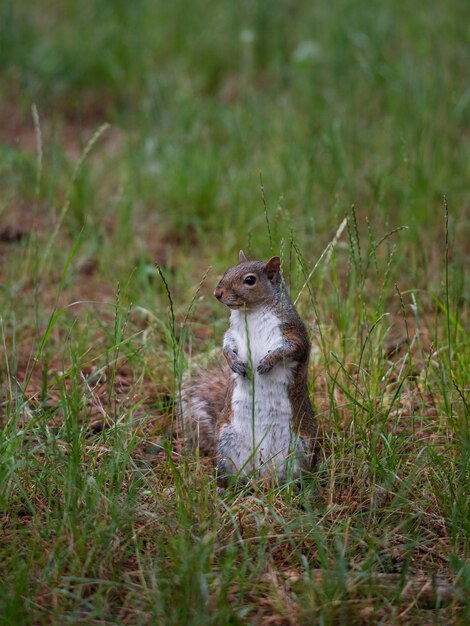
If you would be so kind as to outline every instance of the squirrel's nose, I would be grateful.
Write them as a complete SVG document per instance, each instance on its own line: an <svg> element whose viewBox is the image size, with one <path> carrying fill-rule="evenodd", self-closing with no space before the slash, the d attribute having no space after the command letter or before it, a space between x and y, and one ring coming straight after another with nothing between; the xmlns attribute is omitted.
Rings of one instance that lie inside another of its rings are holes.
<svg viewBox="0 0 470 626"><path fill-rule="evenodd" d="M214 295L218 300L222 300L221 299L223 295L223 290L218 287L214 290Z"/></svg>

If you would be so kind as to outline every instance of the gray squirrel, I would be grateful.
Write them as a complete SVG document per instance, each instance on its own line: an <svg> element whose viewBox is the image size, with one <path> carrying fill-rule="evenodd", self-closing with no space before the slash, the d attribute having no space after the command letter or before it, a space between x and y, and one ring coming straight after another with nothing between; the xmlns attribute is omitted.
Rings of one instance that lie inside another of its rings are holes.
<svg viewBox="0 0 470 626"><path fill-rule="evenodd" d="M290 300L280 270L280 258L275 256L266 262L247 259L244 253L240 251L239 263L227 270L214 291L215 297L230 309L230 326L223 338L223 352L226 362L222 367L208 370L199 369L196 375L183 381L180 397L176 404L177 430L187 442L215 460L218 470L218 484L225 487L230 480L254 475L269 482L295 479L314 465L317 431L314 413L308 393L307 379L310 344L306 328Z"/></svg>

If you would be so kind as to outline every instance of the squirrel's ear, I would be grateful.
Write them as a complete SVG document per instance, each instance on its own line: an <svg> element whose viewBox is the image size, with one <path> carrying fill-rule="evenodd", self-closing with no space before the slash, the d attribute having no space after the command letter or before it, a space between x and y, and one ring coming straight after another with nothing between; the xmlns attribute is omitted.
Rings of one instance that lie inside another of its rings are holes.
<svg viewBox="0 0 470 626"><path fill-rule="evenodd" d="M240 263L247 262L248 260L246 256L242 250L240 250L239 255L239 261Z"/></svg>
<svg viewBox="0 0 470 626"><path fill-rule="evenodd" d="M274 256L267 262L265 268L268 278L271 282L275 282L280 270L280 259L278 256Z"/></svg>

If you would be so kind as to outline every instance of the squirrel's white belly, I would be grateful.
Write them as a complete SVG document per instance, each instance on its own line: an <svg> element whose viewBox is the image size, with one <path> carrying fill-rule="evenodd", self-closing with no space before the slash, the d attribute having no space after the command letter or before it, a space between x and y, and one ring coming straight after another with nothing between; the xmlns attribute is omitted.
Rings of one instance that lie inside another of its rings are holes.
<svg viewBox="0 0 470 626"><path fill-rule="evenodd" d="M263 309L253 312L231 311L231 331L236 340L239 351L238 355L240 360L251 365L254 371L261 360L267 353L282 345L282 337L279 318L272 313L267 309Z"/></svg>
<svg viewBox="0 0 470 626"><path fill-rule="evenodd" d="M253 375L244 377L233 373L234 383L232 399L232 421L220 433L220 451L243 475L258 467L263 475L275 469L277 473L285 474L289 455L296 443L291 428L292 409L288 394L288 388L292 378L293 362L279 363L268 373L259 374L256 369L260 361L269 352L283 345L279 319L268 310L263 310L247 314L237 311L232 312L231 329L236 339L239 350L239 357L241 361L248 364Z"/></svg>

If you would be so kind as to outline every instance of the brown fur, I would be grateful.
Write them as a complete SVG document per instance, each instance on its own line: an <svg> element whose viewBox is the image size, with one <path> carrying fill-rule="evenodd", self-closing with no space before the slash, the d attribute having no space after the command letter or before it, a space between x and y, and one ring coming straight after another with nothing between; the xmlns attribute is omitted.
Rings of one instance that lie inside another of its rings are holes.
<svg viewBox="0 0 470 626"><path fill-rule="evenodd" d="M254 309L263 305L270 306L278 299L280 278L279 269L279 257L274 257L266 263L261 261L243 261L237 265L227 270L215 289L214 294L221 302L231 308L239 308ZM243 280L249 275L254 275L257 279L254 285L246 285Z"/></svg>

